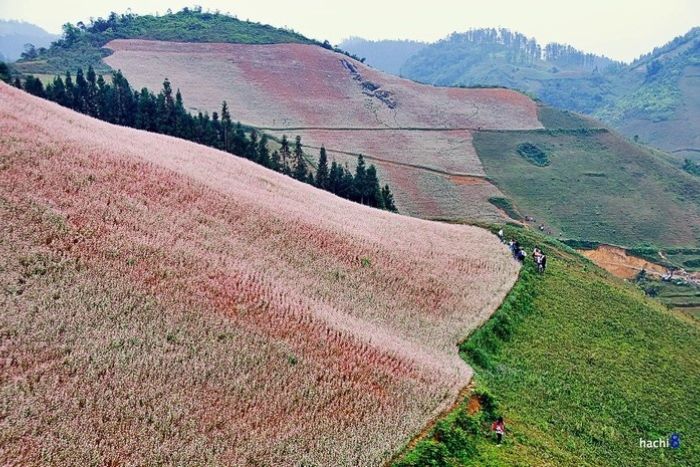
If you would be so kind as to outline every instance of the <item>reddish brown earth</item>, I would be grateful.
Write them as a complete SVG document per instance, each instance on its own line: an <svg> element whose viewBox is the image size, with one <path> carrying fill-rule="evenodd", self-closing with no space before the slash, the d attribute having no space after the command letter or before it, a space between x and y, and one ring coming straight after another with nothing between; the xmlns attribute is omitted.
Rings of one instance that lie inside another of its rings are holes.
<svg viewBox="0 0 700 467"><path fill-rule="evenodd" d="M492 221L502 219L502 214L486 200L502 194L490 183L465 190L454 186L449 175L483 175L484 171L472 143L471 131L475 129L541 129L535 102L522 94L506 89L462 89L432 87L385 74L347 57L316 46L293 44L262 45L177 43L136 40L114 40L106 46L115 52L104 60L111 66L122 70L133 84L159 90L165 77L184 93L186 103L194 109L216 111L226 99L235 118L276 135L300 136L307 145L318 147L324 144L334 158L341 159L338 152L361 153L373 159L384 181L389 183L394 191L398 207L404 213L421 217L475 218ZM403 164L407 167L398 173L390 162Z"/></svg>
<svg viewBox="0 0 700 467"><path fill-rule="evenodd" d="M0 367L0 465L185 464L269 465L296 464L368 465L388 459L435 415L451 404L472 373L457 354L456 344L493 312L516 279L518 267L493 235L475 227L428 222L372 209L346 201L231 155L173 138L109 125L0 84Z"/></svg>
<svg viewBox="0 0 700 467"><path fill-rule="evenodd" d="M623 249L618 247L607 245L601 245L597 249L591 250L581 250L580 253L593 261L599 266L618 277L626 279L633 279L642 269L652 274L663 275L668 271L662 266L629 254Z"/></svg>

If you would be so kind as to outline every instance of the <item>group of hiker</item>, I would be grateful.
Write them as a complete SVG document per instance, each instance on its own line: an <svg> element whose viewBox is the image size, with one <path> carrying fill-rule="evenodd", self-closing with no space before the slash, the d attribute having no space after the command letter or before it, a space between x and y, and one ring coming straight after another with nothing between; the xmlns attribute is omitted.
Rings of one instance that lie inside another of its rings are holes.
<svg viewBox="0 0 700 467"><path fill-rule="evenodd" d="M511 239L507 243L512 254L515 259L522 263L526 260L527 256L525 249L521 246L517 240ZM535 247L532 253L532 257L537 269L539 273L544 273L547 265L547 257L539 247ZM505 424L503 417L499 417L491 424L491 430L496 436L496 443L500 446L506 431ZM504 244L506 242L503 229L498 231L498 236Z"/></svg>
<svg viewBox="0 0 700 467"><path fill-rule="evenodd" d="M508 243L509 248L514 258L523 264L528 256L524 248L520 245L518 241L511 239ZM541 248L535 247L532 254L532 257L538 272L543 273L545 272L547 261L547 256L542 253ZM498 233L499 238L505 243L504 233L502 229Z"/></svg>

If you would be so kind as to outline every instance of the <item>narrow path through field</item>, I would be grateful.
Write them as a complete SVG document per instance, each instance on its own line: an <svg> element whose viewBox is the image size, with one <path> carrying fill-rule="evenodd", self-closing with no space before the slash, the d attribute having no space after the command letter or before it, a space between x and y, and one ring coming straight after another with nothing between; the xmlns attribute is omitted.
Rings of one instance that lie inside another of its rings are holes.
<svg viewBox="0 0 700 467"><path fill-rule="evenodd" d="M696 148L680 148L678 149L677 149L670 151L671 153L690 152L696 152L700 153L700 149Z"/></svg>

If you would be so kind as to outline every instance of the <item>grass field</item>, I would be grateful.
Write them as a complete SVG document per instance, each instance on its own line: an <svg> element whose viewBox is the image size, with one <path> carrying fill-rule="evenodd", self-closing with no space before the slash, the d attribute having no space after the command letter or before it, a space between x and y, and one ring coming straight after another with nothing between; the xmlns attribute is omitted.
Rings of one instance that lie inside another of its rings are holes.
<svg viewBox="0 0 700 467"><path fill-rule="evenodd" d="M474 412L473 400L466 400L436 426L427 437L396 462L395 466L446 465L493 466L560 466L647 465L670 466L694 466L700 458L700 440L695 424L700 414L700 330L698 324L644 296L639 289L611 276L562 245L521 229L506 227L506 237L517 237L529 249L538 244L550 258L547 273L539 276L529 265L521 271L521 278L497 313L462 345L463 355L475 367L477 384L474 397L480 401L481 410ZM639 439L667 439L670 433L680 433L682 441L680 449L641 449ZM498 447L489 431L490 421L499 414L505 418L507 433L503 447Z"/></svg>
<svg viewBox="0 0 700 467"><path fill-rule="evenodd" d="M0 465L178 464L275 465L287 464L362 465L382 463L442 408L451 404L472 373L456 352L457 342L491 315L514 282L519 268L493 234L475 227L442 224L388 213L344 200L231 155L177 139L110 125L36 98L0 82L0 294Z"/></svg>
<svg viewBox="0 0 700 467"><path fill-rule="evenodd" d="M667 246L696 247L700 241L700 179L684 173L662 158L640 146L630 143L613 133L602 130L565 130L523 131L484 131L475 133L473 141L487 175L506 196L511 199L521 215L534 218L537 225L542 224L557 237L600 242L628 246ZM550 162L548 166L538 167L518 153L518 148L525 144L531 144L543 150Z"/></svg>

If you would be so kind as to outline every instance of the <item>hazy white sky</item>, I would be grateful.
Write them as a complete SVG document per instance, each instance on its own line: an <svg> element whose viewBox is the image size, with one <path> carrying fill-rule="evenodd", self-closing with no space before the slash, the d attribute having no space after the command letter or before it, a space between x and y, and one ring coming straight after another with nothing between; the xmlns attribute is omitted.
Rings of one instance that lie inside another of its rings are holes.
<svg viewBox="0 0 700 467"><path fill-rule="evenodd" d="M106 15L111 11L124 12L129 8L136 13L163 13L170 7L174 12L184 6L200 5L205 9L229 12L240 18L288 27L316 39L337 43L350 35L374 39L407 38L428 41L439 39L453 32L478 27L506 27L537 38L542 43L556 41L570 44L582 50L604 54L616 59L628 61L688 31L691 27L700 25L700 0L439 0L417 1L414 7L411 1L351 0L336 1L304 0L277 1L273 0L126 0L0 0L0 18L25 20L39 25L51 32L59 32L62 24Z"/></svg>

